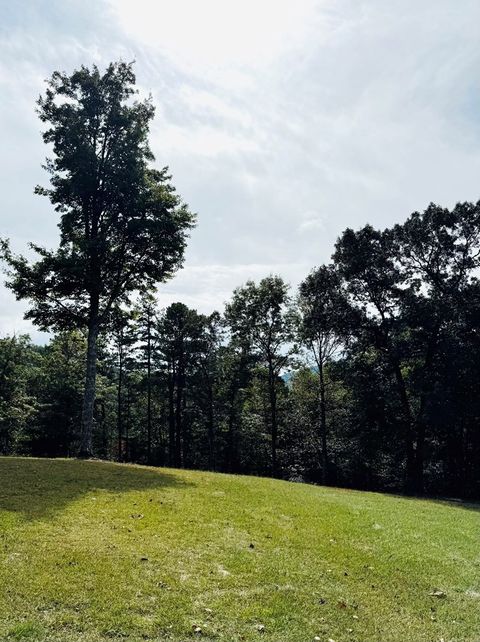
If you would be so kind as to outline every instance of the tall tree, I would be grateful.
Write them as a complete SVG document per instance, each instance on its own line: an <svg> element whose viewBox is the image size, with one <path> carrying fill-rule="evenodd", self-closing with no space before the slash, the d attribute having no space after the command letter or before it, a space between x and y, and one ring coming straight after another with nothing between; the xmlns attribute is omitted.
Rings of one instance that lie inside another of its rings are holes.
<svg viewBox="0 0 480 642"><path fill-rule="evenodd" d="M117 415L117 437L118 461L128 460L128 444L126 438L124 440L124 395L126 364L129 354L136 339L132 322L132 313L117 307L113 310L110 326L110 332L114 350L116 363L116 379Z"/></svg>
<svg viewBox="0 0 480 642"><path fill-rule="evenodd" d="M42 361L42 356L39 350L33 347L27 334L9 337L0 338L0 454L9 454L17 450L19 443L23 440L25 429L38 412L38 401L34 396L35 384L39 378L36 369L37 364Z"/></svg>
<svg viewBox="0 0 480 642"><path fill-rule="evenodd" d="M167 375L168 393L169 453L169 465L181 466L185 464L185 457L190 445L187 433L186 416L187 388L193 365L197 363L202 349L202 337L205 326L205 318L194 310L181 303L173 303L164 312L159 319L158 328L159 339L158 344L158 351Z"/></svg>
<svg viewBox="0 0 480 642"><path fill-rule="evenodd" d="M78 440L82 395L82 376L85 358L86 343L85 338L79 331L65 331L52 338L48 346L44 347L44 358L42 366L42 375L40 379L40 406L35 428L30 436L30 446L34 455L61 456L69 456L75 453L72 448Z"/></svg>
<svg viewBox="0 0 480 642"><path fill-rule="evenodd" d="M194 362L194 376L191 380L196 402L204 417L207 431L208 457L208 466L210 470L216 470L216 453L217 449L216 438L216 405L217 389L219 385L219 362L218 353L223 336L222 319L217 311L208 316L198 315L198 337Z"/></svg>
<svg viewBox="0 0 480 642"><path fill-rule="evenodd" d="M147 462L151 463L152 433L152 365L154 356L155 342L155 329L158 322L156 317L155 298L148 292L142 299L136 311L137 321L136 319L137 338L139 342L139 348L145 370L145 379L147 398L146 428L147 430Z"/></svg>
<svg viewBox="0 0 480 642"><path fill-rule="evenodd" d="M304 281L300 284L298 302L298 328L299 340L313 356L318 376L319 433L321 446L322 470L322 482L326 483L328 478L327 412L326 403L326 377L325 368L339 350L345 325L346 305L340 289L340 280L332 266L321 266L310 273Z"/></svg>
<svg viewBox="0 0 480 642"><path fill-rule="evenodd" d="M438 377L438 368L442 352L450 342L449 335L453 332L458 339L461 333L458 322L464 316L466 309L475 307L477 294L476 271L480 265L480 203L458 203L451 211L431 203L423 213L414 212L403 225L395 225L394 230L398 245L398 255L408 288L404 303L404 315L410 331L410 342L418 356L416 366L413 371L416 394L416 411L412 411L416 440L413 467L413 488L418 492L423 492L425 448L429 423L428 414Z"/></svg>
<svg viewBox="0 0 480 642"><path fill-rule="evenodd" d="M94 65L91 70L83 66L71 75L55 72L49 81L45 95L37 101L40 120L48 126L42 138L53 147L53 158L47 159L45 167L50 176L50 188L36 187L36 193L47 196L59 214L60 244L53 252L32 243L40 259L32 263L4 248L3 254L11 268L9 284L19 299L29 299L32 305L25 316L44 329L72 327L86 328L88 334L80 454L90 457L92 448L98 334L107 325L113 305L128 304L133 291L150 290L170 277L182 264L188 231L194 225L194 218L175 191L166 167L159 171L149 167L154 158L148 144L149 124L155 114L151 100L133 100L135 81L132 64L111 63L103 74Z"/></svg>
<svg viewBox="0 0 480 642"><path fill-rule="evenodd" d="M399 264L395 238L391 230L379 231L368 225L356 232L347 228L336 244L336 251L333 258L348 296L352 312L352 332L360 343L366 347L372 346L383 355L386 365L393 374L400 404L405 437L406 469L406 487L411 488L414 476L415 428L404 365L405 353L409 343L404 342L402 304L407 294L406 278Z"/></svg>
<svg viewBox="0 0 480 642"><path fill-rule="evenodd" d="M245 397L245 392L253 376L254 366L257 360L250 350L249 345L244 341L239 343L236 337L226 345L221 345L217 353L218 384L217 389L217 403L221 405L225 423L224 464L227 471L234 473L241 471L242 445L240 437L242 418L242 409Z"/></svg>
<svg viewBox="0 0 480 642"><path fill-rule="evenodd" d="M232 300L226 307L225 317L234 340L241 344L247 343L260 360L267 370L267 382L269 402L269 429L271 440L271 454L272 474L277 474L277 454L279 421L278 412L278 393L279 377L283 369L288 365L290 357L293 352L293 318L291 311L287 285L280 276L270 276L261 280L258 285L251 281L234 291Z"/></svg>
<svg viewBox="0 0 480 642"><path fill-rule="evenodd" d="M480 205L459 204L451 211L431 204L423 213L414 213L404 224L380 232L367 225L357 232L346 230L337 243L334 259L341 277L356 319L351 330L362 345L374 347L383 358L383 365L392 373L400 406L405 440L405 488L410 492L423 492L425 448L429 428L431 408L447 333L455 316L462 314L468 302L475 271L479 267L480 251Z"/></svg>

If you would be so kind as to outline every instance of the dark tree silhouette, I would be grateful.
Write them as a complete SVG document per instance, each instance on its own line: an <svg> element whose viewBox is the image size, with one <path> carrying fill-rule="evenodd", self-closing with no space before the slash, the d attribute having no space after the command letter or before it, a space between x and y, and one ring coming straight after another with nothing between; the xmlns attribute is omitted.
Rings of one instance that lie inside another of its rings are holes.
<svg viewBox="0 0 480 642"><path fill-rule="evenodd" d="M329 466L328 457L327 430L326 387L325 369L340 349L344 333L346 317L346 303L340 291L340 280L332 266L322 266L315 270L300 284L298 302L298 332L299 340L313 356L318 376L319 432L321 447L322 469L322 482L327 484Z"/></svg>
<svg viewBox="0 0 480 642"><path fill-rule="evenodd" d="M244 286L235 290L231 301L226 307L226 319L234 339L240 344L247 343L267 369L267 379L270 417L269 426L271 441L271 451L272 473L277 474L278 416L278 379L283 370L288 364L293 349L289 342L293 341L293 317L289 308L288 286L278 275L262 279L258 285L250 281Z"/></svg>
<svg viewBox="0 0 480 642"><path fill-rule="evenodd" d="M150 122L155 114L151 100L133 101L135 80L132 65L120 62L110 65L102 75L95 65L92 69L83 67L69 76L55 71L48 83L46 93L38 100L38 114L47 127L43 135L44 141L53 146L53 158L47 160L45 167L50 176L50 188L37 187L36 192L48 197L59 214L60 243L56 250L51 251L32 244L40 259L33 263L4 251L11 268L10 286L19 299L30 299L31 306L26 316L43 329L86 328L88 335L80 452L82 456L91 456L98 338L99 332L107 326L111 311L115 305L128 304L133 292L150 290L170 277L182 264L188 231L195 219L175 192L166 168L159 171L149 167L153 157L147 141Z"/></svg>

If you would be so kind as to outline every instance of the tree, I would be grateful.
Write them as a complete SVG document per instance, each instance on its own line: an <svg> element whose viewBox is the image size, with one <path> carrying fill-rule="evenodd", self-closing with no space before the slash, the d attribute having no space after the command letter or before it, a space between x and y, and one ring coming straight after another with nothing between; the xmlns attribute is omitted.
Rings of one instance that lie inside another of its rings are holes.
<svg viewBox="0 0 480 642"><path fill-rule="evenodd" d="M292 343L294 337L293 330L293 317L291 313L287 285L280 276L270 276L261 280L259 284L249 281L242 287L235 290L231 301L226 307L225 317L231 331L233 340L241 344L247 343L267 370L267 382L269 402L272 474L277 474L278 416L277 405L279 378L282 371L287 365L294 350Z"/></svg>
<svg viewBox="0 0 480 642"><path fill-rule="evenodd" d="M220 345L217 354L217 370L218 374L217 397L217 402L220 407L224 422L224 446L223 459L226 470L233 473L239 472L242 468L241 464L243 447L241 438L242 411L247 389L253 377L254 367L257 360L255 356L251 354L250 348L245 341L239 342L236 338L225 345Z"/></svg>
<svg viewBox="0 0 480 642"><path fill-rule="evenodd" d="M0 338L0 454L9 454L18 450L20 444L25 438L25 431L38 412L38 400L35 395L35 385L39 379L37 370L42 360L41 352L32 345L28 335Z"/></svg>
<svg viewBox="0 0 480 642"><path fill-rule="evenodd" d="M60 243L57 249L51 251L34 244L30 245L40 258L31 264L24 257L12 255L4 246L3 254L10 267L9 285L19 299L29 299L32 305L25 316L44 329L85 328L88 335L82 417L80 455L92 455L92 432L93 428L98 335L108 324L110 313L114 306L129 304L132 292L150 290L170 277L182 265L188 232L194 223L194 217L175 192L166 168L159 171L149 167L154 158L148 144L149 124L155 114L151 100L133 100L135 80L132 65L119 62L110 64L102 75L96 66L91 69L82 67L71 75L55 72L49 81L45 95L38 99L38 111L41 121L48 126L42 138L53 147L53 158L47 159L45 168L50 175L50 188L36 187L36 193L47 196L59 214Z"/></svg>
<svg viewBox="0 0 480 642"><path fill-rule="evenodd" d="M340 280L332 266L322 266L315 270L300 284L298 302L298 332L300 342L305 345L314 358L318 376L319 433L321 445L322 469L322 482L327 484L328 478L327 416L326 407L326 395L325 368L338 351L342 342L346 305L340 290Z"/></svg>
<svg viewBox="0 0 480 642"><path fill-rule="evenodd" d="M208 466L210 470L216 470L216 452L217 448L216 439L216 398L218 390L220 377L219 370L219 360L218 353L223 335L222 320L218 312L213 312L210 316L199 315L198 319L199 323L197 327L199 331L194 373L191 384L197 405L204 417L206 426L208 449Z"/></svg>
<svg viewBox="0 0 480 642"><path fill-rule="evenodd" d="M185 464L186 455L190 445L187 433L186 417L187 387L192 370L192 366L198 361L202 346L202 336L205 325L205 318L194 310L179 302L170 305L160 317L158 325L158 351L167 375L168 394L169 460L170 465L181 466Z"/></svg>
<svg viewBox="0 0 480 642"><path fill-rule="evenodd" d="M405 437L406 467L406 487L412 489L414 473L414 459L415 445L414 422L405 371L402 367L407 346L404 340L402 303L407 293L406 278L399 265L395 238L391 230L379 231L368 225L356 232L348 228L336 243L336 250L333 258L351 305L352 317L352 332L360 343L373 347L383 355L387 366L393 374L401 406Z"/></svg>
<svg viewBox="0 0 480 642"><path fill-rule="evenodd" d="M405 489L409 492L421 493L424 489L425 449L429 430L432 426L432 406L441 368L442 354L448 343L448 332L454 325L454 319L464 313L472 292L475 270L479 267L480 251L480 204L459 204L451 211L431 204L423 213L413 213L405 223L383 231L374 230L369 224L359 231L346 230L337 243L334 261L347 294L355 322L351 326L353 335L365 351L373 347L383 358L378 362L393 375L405 442Z"/></svg>
<svg viewBox="0 0 480 642"><path fill-rule="evenodd" d="M124 434L124 392L126 367L129 355L135 342L134 328L132 326L132 313L117 307L112 312L112 316L110 324L110 332L115 354L116 368L117 426L117 439L118 461L128 460L128 442Z"/></svg>
<svg viewBox="0 0 480 642"><path fill-rule="evenodd" d="M413 479L411 485L416 492L423 492L425 450L429 420L428 415L438 377L441 355L450 339L453 327L455 337L459 338L461 333L457 320L464 317L466 309L475 306L477 293L475 272L480 265L480 207L480 203L458 203L451 211L432 204L422 213L414 212L403 225L396 225L393 230L398 244L398 255L408 288L404 300L404 315L410 331L410 341L418 355L416 366L413 373L416 392L416 411L412 411L416 444L413 463Z"/></svg>
<svg viewBox="0 0 480 642"><path fill-rule="evenodd" d="M34 428L30 436L30 447L34 455L46 456L68 456L73 454L75 446L78 443L82 396L82 376L85 358L86 341L83 335L78 331L64 331L55 336L45 348L39 387L39 410L37 419L33 424Z"/></svg>
<svg viewBox="0 0 480 642"><path fill-rule="evenodd" d="M142 355L146 374L147 408L147 462L151 463L152 429L152 364L155 346L155 334L154 329L158 322L155 309L155 298L150 294L146 294L142 299L137 309L136 329L137 333L137 338L140 343L138 349Z"/></svg>

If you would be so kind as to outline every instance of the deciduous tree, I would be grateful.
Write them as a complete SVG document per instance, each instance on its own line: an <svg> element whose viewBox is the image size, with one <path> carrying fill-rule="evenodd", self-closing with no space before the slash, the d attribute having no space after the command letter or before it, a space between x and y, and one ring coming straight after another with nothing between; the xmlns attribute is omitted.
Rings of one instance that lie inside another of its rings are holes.
<svg viewBox="0 0 480 642"><path fill-rule="evenodd" d="M148 143L149 125L154 115L152 100L134 100L135 80L132 65L120 62L109 65L103 75L97 67L82 67L71 75L55 72L47 84L46 94L38 100L38 113L46 128L42 139L53 148L53 157L46 160L45 168L50 176L50 188L37 187L36 192L49 198L60 218L60 242L57 249L51 250L31 244L39 259L33 262L3 250L11 269L9 284L19 299L29 299L31 304L26 316L43 329L84 328L88 335L80 453L83 457L92 455L92 443L98 334L107 326L111 311L115 305L127 305L133 292L150 290L170 277L182 264L188 232L195 219L175 192L166 168L159 170L150 167L154 158Z"/></svg>
<svg viewBox="0 0 480 642"><path fill-rule="evenodd" d="M247 344L258 357L267 370L267 380L270 416L269 427L271 439L271 461L273 474L277 474L277 454L279 421L277 405L279 376L289 363L290 357L294 351L293 346L294 333L293 318L287 285L280 276L270 276L261 280L258 285L251 281L247 282L244 286L235 290L231 301L226 307L225 317L234 340L241 344Z"/></svg>

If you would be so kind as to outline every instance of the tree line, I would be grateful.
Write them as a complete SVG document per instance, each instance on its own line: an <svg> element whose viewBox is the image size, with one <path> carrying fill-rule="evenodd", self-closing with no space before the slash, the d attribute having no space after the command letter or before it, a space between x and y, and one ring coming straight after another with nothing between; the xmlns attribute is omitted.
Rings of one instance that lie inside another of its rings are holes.
<svg viewBox="0 0 480 642"><path fill-rule="evenodd" d="M414 212L405 222L381 231L367 225L356 231L347 228L338 239L330 263L313 269L295 292L276 274L237 288L221 312L203 315L179 302L159 311L154 294L156 287L181 267L189 232L196 219L174 190L167 168L156 171L148 144L148 127L154 112L151 102L135 99L133 66L115 62L104 73L83 67L70 76L55 72L38 104L40 119L48 125L43 138L52 146L54 158L46 161L51 186L36 191L48 196L60 216L60 244L54 252L32 244L39 258L33 262L14 254L4 240L1 253L9 271L7 283L17 297L31 302L26 316L53 336L47 346L36 346L25 336L0 339L0 449L3 454L22 453L40 456L96 456L122 461L257 474L368 489L473 497L480 495L480 362L479 319L480 203L460 203L451 210L431 204L423 213Z"/></svg>

